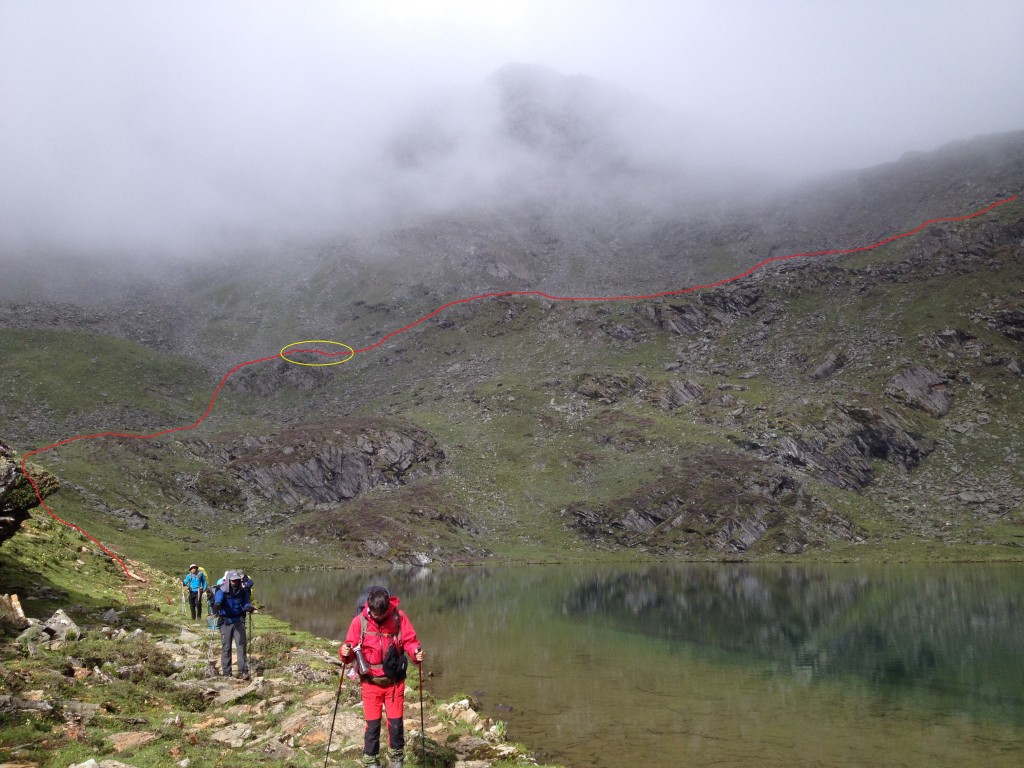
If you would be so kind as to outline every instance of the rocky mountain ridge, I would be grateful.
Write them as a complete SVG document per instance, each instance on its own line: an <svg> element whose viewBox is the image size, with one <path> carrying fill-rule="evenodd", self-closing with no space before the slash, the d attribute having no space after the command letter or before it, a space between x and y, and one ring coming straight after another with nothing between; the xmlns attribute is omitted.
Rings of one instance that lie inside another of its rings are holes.
<svg viewBox="0 0 1024 768"><path fill-rule="evenodd" d="M620 290L695 277L792 250L874 243L911 230L946 202L961 216L1017 193L1024 163L1024 133L955 146L814 186L750 208L631 222L620 232L626 214L602 221L585 211L562 230L558 211L507 220L475 213L461 221L435 221L381 235L374 244L393 260L360 261L353 243L305 252L303 278L276 284L282 269L265 262L239 273L223 266L177 285L166 310L155 290L144 313L125 304L0 303L0 331L12 340L65 338L58 350L88 346L90 334L60 337L90 327L96 339L115 337L157 353L133 363L149 399L88 410L102 424L114 412L126 429L153 430L165 405L183 411L212 392L223 361L304 338L341 338L357 349L450 302L443 312L339 367L309 368L270 358L229 378L211 420L194 439L120 442L60 452L67 504L91 521L157 538L181 525L203 531L227 514L250 528L254 546L269 547L267 537L314 552L419 563L487 558L629 553L649 557L793 557L890 545L920 535L951 548L995 541L1004 555L1019 544L1024 479L1016 467L1021 400L1024 207L1014 200L972 219L936 221L877 250L779 262L728 284L652 299L564 301L505 295L462 303L473 292L612 286ZM24 343L24 356L8 359L7 404L22 402L39 371L66 364L43 345ZM96 359L83 361L73 394L90 408L113 389L111 377L90 396L89 374L110 376ZM156 366L170 351L191 358L196 371L171 387ZM37 405L60 438L59 398ZM13 412L7 440L29 441L26 421ZM96 467L126 467L99 483L89 475ZM583 243L596 245L585 263L570 254ZM584 239L558 240L564 231L588 232Z"/></svg>

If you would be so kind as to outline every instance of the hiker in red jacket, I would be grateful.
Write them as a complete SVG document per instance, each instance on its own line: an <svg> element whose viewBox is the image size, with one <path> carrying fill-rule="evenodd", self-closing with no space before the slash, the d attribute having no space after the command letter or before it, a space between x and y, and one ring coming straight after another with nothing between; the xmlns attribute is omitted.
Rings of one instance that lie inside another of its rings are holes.
<svg viewBox="0 0 1024 768"><path fill-rule="evenodd" d="M424 653L411 622L405 613L398 608L399 600L382 587L372 587L364 605L351 622L345 641L339 650L339 656L343 663L355 663L360 675L365 724L363 764L368 768L380 768L379 758L382 710L386 713L388 729L388 768L402 768L404 761L404 693L408 652L417 664L423 661ZM366 661L365 668L358 656Z"/></svg>

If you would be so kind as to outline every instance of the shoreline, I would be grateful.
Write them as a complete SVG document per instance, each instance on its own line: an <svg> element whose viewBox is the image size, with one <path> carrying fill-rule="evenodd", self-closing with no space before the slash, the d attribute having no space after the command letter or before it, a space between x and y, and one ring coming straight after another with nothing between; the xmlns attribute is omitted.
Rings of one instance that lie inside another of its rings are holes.
<svg viewBox="0 0 1024 768"><path fill-rule="evenodd" d="M297 768L359 765L364 727L358 685L339 676L338 643L304 632L266 612L253 615L250 642L251 681L217 677L220 640L205 621L186 618L169 592L175 588L175 578L137 561L131 565L142 581L124 580L98 589L80 581L93 605L68 602L52 611L29 610L26 621L6 616L0 645L0 762L23 768L139 768L283 765ZM417 671L412 671L406 685L406 765L463 768L541 765L524 746L508 742L504 724L481 716L467 696L439 702L426 687L421 711ZM56 589L40 587L52 603L60 601ZM426 746L426 763L418 757Z"/></svg>

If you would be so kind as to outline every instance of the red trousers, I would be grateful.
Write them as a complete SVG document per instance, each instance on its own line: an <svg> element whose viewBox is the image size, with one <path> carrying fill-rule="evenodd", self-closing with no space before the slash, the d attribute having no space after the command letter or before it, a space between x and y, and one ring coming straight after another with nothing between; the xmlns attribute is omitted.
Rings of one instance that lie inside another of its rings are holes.
<svg viewBox="0 0 1024 768"><path fill-rule="evenodd" d="M362 681L361 688L366 729L364 733L364 753L368 755L377 755L380 749L381 721L382 708L386 713L389 745L392 750L400 753L404 748L404 727L403 714L405 681L389 686L381 686Z"/></svg>
<svg viewBox="0 0 1024 768"><path fill-rule="evenodd" d="M366 721L380 720L383 709L388 720L402 719L404 710L404 699L405 683L402 681L390 686L381 686L366 682L361 682L361 688L364 716Z"/></svg>

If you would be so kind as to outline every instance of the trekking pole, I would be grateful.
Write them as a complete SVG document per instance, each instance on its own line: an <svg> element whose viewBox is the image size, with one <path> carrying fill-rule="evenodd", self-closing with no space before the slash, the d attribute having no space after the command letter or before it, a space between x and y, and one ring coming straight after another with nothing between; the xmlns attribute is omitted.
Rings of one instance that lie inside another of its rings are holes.
<svg viewBox="0 0 1024 768"><path fill-rule="evenodd" d="M324 768L327 768L327 766L335 721L340 701L340 698L343 684L346 664L343 662L338 689L336 696L336 701L331 723L327 748L325 755Z"/></svg>
<svg viewBox="0 0 1024 768"><path fill-rule="evenodd" d="M419 662L418 666L419 670L419 689L421 729L421 765L426 765L425 734L424 703L423 690L424 684L423 663Z"/></svg>

